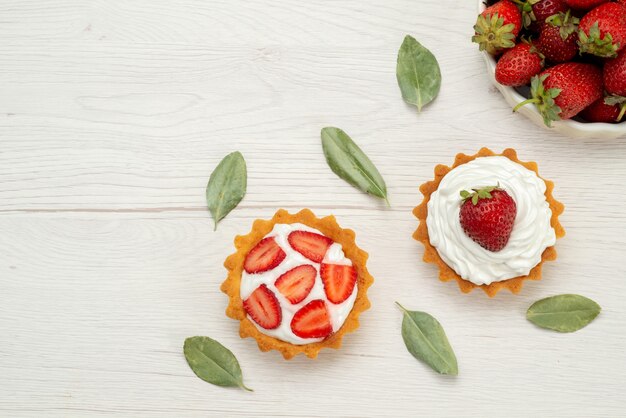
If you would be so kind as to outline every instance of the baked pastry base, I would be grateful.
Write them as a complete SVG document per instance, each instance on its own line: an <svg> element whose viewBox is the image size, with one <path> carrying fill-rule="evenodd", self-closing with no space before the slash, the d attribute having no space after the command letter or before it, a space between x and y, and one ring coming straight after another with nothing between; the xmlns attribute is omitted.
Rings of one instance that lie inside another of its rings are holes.
<svg viewBox="0 0 626 418"><path fill-rule="evenodd" d="M489 297L495 296L501 289L507 289L516 295L522 289L524 280L541 280L542 264L546 261L552 261L558 257L554 246L546 248L542 255L541 261L525 276L520 276L506 280L492 283L488 285L477 285L467 280L462 279L454 270L445 263L439 255L437 249L430 244L426 221L428 210L427 205L433 192L437 190L444 176L454 168L480 157L501 155L515 162L536 173L540 178L536 162L524 162L519 160L514 149L505 149L501 154L497 154L487 148L482 148L476 155L457 154L454 163L451 167L443 165L437 165L434 170L435 179L420 185L420 191L424 196L423 201L412 211L419 221L419 226L413 235L414 239L421 242L425 248L423 260L428 263L436 264L439 268L439 280L446 282L455 279L461 291L467 294L479 286ZM553 196L554 183L542 178L546 184L545 196L552 212L551 225L555 231L557 239L565 236L565 231L559 221L558 217L564 210L564 205L556 200Z"/></svg>
<svg viewBox="0 0 626 418"><path fill-rule="evenodd" d="M258 219L254 222L250 233L243 236L237 236L234 241L237 251L226 259L224 265L228 271L228 278L221 284L221 289L229 298L229 302L226 312L227 316L240 321L240 334L241 338L251 337L255 339L261 351L278 350L286 360L302 353L311 358L315 358L322 348L332 348L337 349L341 347L343 336L347 333L355 331L359 326L358 316L364 311L370 308L370 303L367 297L367 290L372 284L374 279L367 270L366 263L369 255L355 244L355 232L349 229L343 229L338 225L333 215L319 219L310 210L305 209L295 214L291 214L280 208L271 220L262 220ZM249 251L264 237L272 230L275 224L292 224L300 223L316 229L337 243L341 244L346 257L351 260L358 273L358 293L353 307L341 328L323 341L302 345L295 345L264 334L249 320L244 310L242 301L240 297L240 285L244 260Z"/></svg>

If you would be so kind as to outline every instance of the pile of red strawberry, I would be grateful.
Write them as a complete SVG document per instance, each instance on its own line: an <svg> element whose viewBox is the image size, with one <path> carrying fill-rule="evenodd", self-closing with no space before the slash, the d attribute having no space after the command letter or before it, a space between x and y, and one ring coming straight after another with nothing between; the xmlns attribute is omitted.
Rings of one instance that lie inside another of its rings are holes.
<svg viewBox="0 0 626 418"><path fill-rule="evenodd" d="M625 120L626 106L626 0L500 0L490 1L487 8L477 19L473 41L479 44L480 48L497 57L496 80L503 85L515 87L530 85L530 98L517 106L515 110L524 105L534 103L548 127L554 121L577 117L589 122L619 123Z"/></svg>

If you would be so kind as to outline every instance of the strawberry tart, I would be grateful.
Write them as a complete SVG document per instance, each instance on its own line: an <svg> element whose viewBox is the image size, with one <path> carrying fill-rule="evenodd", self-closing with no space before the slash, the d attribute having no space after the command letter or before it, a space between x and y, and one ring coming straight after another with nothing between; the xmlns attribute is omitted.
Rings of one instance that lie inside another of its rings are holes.
<svg viewBox="0 0 626 418"><path fill-rule="evenodd" d="M226 312L229 317L240 321L240 334L242 338L254 337L262 351L279 350L287 360L301 352L314 359L323 347L339 348L344 334L358 329L358 316L370 306L366 293L373 280L366 268L367 254L356 246L354 231L340 228L333 215L320 219L307 209L295 214L290 214L284 210L279 210L270 221L258 220L254 222L252 230L248 235L235 237L237 252L227 258L224 264L230 274L220 289L229 296L229 305Z"/></svg>
<svg viewBox="0 0 626 418"><path fill-rule="evenodd" d="M519 161L514 150L507 149L501 154L496 154L484 147L475 155L458 154L452 166L438 165L435 169L435 179L424 184L420 188L425 200L413 210L420 223L413 237L425 246L424 261L438 265L441 281L456 280L461 290L467 293L478 287L492 297L504 288L518 294L525 279L540 280L542 262L556 259L555 243L557 238L563 237L565 232L558 219L565 207L552 197L553 183L539 176L536 163Z"/></svg>

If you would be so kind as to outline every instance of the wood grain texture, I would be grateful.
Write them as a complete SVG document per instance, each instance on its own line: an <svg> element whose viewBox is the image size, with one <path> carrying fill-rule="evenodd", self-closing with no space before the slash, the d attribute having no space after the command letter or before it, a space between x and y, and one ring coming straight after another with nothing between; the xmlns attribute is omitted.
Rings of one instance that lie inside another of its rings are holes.
<svg viewBox="0 0 626 418"><path fill-rule="evenodd" d="M626 382L624 322L626 199L620 187L626 180L626 142L617 140L572 140L535 127L511 110L489 83L476 48L469 41L475 6L462 0L316 1L184 1L60 0L55 2L5 0L0 5L0 232L0 417L127 416L325 416L619 417L626 408L621 392ZM269 218L279 206L294 211L307 206L320 215L335 214L342 226L356 229L358 244L371 253L370 270L377 280L370 292L373 308L364 314L360 331L347 337L341 351L323 352L316 362L302 357L286 363L277 353L259 353L254 342L238 338L238 324L223 315L228 300L218 289L226 273L221 263L233 250L233 236L247 232L255 217ZM538 161L542 175L556 182L555 195L567 205L562 220L568 235L558 243L559 260L545 267L544 281L527 284L521 296L504 294L490 300L481 293L459 294L455 284L438 282L434 268L421 262L422 248L410 237L417 224L409 211L420 202L419 185L430 178L436 163L451 163L456 152L472 153L482 146L517 149L521 159ZM367 152L388 183L391 208L343 183L325 164L318 132L326 125L340 126ZM459 378L437 376L408 354L400 336L401 314L394 304L397 299L408 308L429 311L443 324L459 360ZM419 115L402 101L395 79L395 56L405 34L412 34L437 55L444 76L440 97ZM214 387L194 377L181 354L185 336L209 334L236 353L252 393ZM564 336L538 329L524 319L525 309L538 298L560 293L581 293L596 300L604 309L594 323L578 333ZM203 194L210 172L223 156L238 149L246 156L249 175L247 198L213 231Z"/></svg>

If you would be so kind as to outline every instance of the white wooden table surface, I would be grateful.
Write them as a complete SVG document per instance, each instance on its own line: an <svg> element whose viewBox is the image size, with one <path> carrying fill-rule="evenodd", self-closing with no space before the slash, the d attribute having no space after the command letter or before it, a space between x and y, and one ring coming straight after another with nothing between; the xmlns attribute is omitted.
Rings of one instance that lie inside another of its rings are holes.
<svg viewBox="0 0 626 418"><path fill-rule="evenodd" d="M626 288L626 191L626 142L622 140L572 140L536 127L512 112L485 75L481 56L469 41L476 5L462 0L167 1L81 0L4 0L0 5L0 385L0 417L127 416L315 416L619 417L624 415ZM228 299L219 291L234 236L248 231L254 218L268 218L280 207L294 211L307 206L320 215L335 214L342 226L356 229L359 244L372 254L369 267L377 281L369 293L373 308L364 314L359 332L348 336L341 351L324 351L316 361L301 357L285 362L277 352L261 353L253 340L238 338L238 323L223 315ZM542 175L557 182L556 196L567 205L562 221L568 233L558 244L559 260L546 266L543 281L527 284L521 295L502 294L490 300L481 292L462 295L454 284L438 282L435 269L421 261L422 247L410 237L417 224L410 211L422 199L417 187L430 178L436 163L451 163L456 152L474 152L482 146L517 149L522 159L539 161ZM364 148L383 174L390 190L391 208L353 189L329 171L321 152L319 129L327 124L342 127ZM438 376L407 353L400 335L401 314L393 303L397 300L410 308L430 312L443 323L459 360L460 375L454 378ZM395 78L395 56L405 34L413 34L438 56L444 79L440 97L420 115L402 102ZM209 335L229 347L238 357L251 393L215 387L194 377L182 354L183 339L193 335ZM604 308L597 321L578 333L563 335L537 329L525 320L525 309L540 297L569 292L590 296ZM210 172L222 157L235 149L243 152L250 170L246 200L213 231L203 194Z"/></svg>

